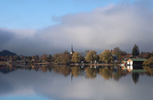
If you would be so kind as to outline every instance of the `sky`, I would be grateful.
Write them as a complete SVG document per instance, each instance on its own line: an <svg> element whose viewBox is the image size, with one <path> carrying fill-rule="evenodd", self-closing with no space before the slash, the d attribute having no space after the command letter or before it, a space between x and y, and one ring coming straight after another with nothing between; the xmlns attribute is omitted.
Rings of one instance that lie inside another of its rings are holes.
<svg viewBox="0 0 153 100"><path fill-rule="evenodd" d="M96 50L98 54L102 52L106 49L112 49L118 47L123 51L131 53L134 45L137 44L139 48L140 52L153 52L153 47L151 46L153 42L153 5L153 0L0 0L0 51L4 50L8 50L13 52L19 55L41 55L45 53L48 54L53 54L66 51L64 50L70 51L72 43L75 51L83 52L86 50Z"/></svg>

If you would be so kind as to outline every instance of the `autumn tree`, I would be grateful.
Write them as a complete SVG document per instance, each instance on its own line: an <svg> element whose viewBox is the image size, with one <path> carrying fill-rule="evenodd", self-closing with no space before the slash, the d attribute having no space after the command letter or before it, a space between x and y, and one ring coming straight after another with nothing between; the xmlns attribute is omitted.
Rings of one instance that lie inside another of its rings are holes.
<svg viewBox="0 0 153 100"><path fill-rule="evenodd" d="M96 60L97 56L96 53L98 53L94 50L90 50L92 51L88 51L86 57L85 57L87 62L93 61L92 62L95 60Z"/></svg>
<svg viewBox="0 0 153 100"><path fill-rule="evenodd" d="M147 52L146 55L146 57L144 58L148 59L153 55L149 52Z"/></svg>
<svg viewBox="0 0 153 100"><path fill-rule="evenodd" d="M139 47L135 44L132 50L132 55L134 56L138 56L139 54Z"/></svg>
<svg viewBox="0 0 153 100"><path fill-rule="evenodd" d="M62 53L56 53L53 58L54 60L54 62L63 62Z"/></svg>
<svg viewBox="0 0 153 100"><path fill-rule="evenodd" d="M70 60L71 57L69 52L65 51L62 53L56 53L53 58L54 61L57 62L64 63Z"/></svg>
<svg viewBox="0 0 153 100"><path fill-rule="evenodd" d="M72 56L72 60L71 58L72 62L80 62L80 57L81 57L79 53L79 52L76 51Z"/></svg>
<svg viewBox="0 0 153 100"><path fill-rule="evenodd" d="M85 52L81 52L79 53L80 57L80 60L84 60L86 55L86 53Z"/></svg>
<svg viewBox="0 0 153 100"><path fill-rule="evenodd" d="M127 52L123 51L121 51L121 55L123 56L127 55Z"/></svg>
<svg viewBox="0 0 153 100"><path fill-rule="evenodd" d="M63 61L64 62L65 62L69 61L71 57L70 53L66 50L65 50L62 55Z"/></svg>
<svg viewBox="0 0 153 100"><path fill-rule="evenodd" d="M26 58L28 62L29 60L29 63L32 59L32 57L31 56L27 56ZM15 58L16 58L16 57L15 56Z"/></svg>
<svg viewBox="0 0 153 100"><path fill-rule="evenodd" d="M124 60L130 57L127 56L130 55L126 53L128 52L122 51L121 50L121 55L119 57L120 60Z"/></svg>
<svg viewBox="0 0 153 100"><path fill-rule="evenodd" d="M111 62L112 58L112 56L111 51L107 49L108 50L103 51L100 55L99 53L99 61L103 61L107 63Z"/></svg>
<svg viewBox="0 0 153 100"><path fill-rule="evenodd" d="M85 53L87 56L87 53L91 50L86 50Z"/></svg>
<svg viewBox="0 0 153 100"><path fill-rule="evenodd" d="M38 60L39 60L39 56L37 55L35 55L35 59Z"/></svg>
<svg viewBox="0 0 153 100"><path fill-rule="evenodd" d="M119 55L120 56L122 51L121 51L119 47L117 47L113 49L113 54L117 56L119 59Z"/></svg>
<svg viewBox="0 0 153 100"><path fill-rule="evenodd" d="M42 56L42 60L47 61L47 54L43 54Z"/></svg>
<svg viewBox="0 0 153 100"><path fill-rule="evenodd" d="M33 58L36 62L37 61L39 60L39 56L37 55L33 56L32 55L32 60Z"/></svg>
<svg viewBox="0 0 153 100"><path fill-rule="evenodd" d="M58 53L58 57L57 57L56 61L62 63L63 61L63 54L62 53Z"/></svg>
<svg viewBox="0 0 153 100"><path fill-rule="evenodd" d="M151 58L145 60L143 63L143 65L153 65L153 56L149 57Z"/></svg>
<svg viewBox="0 0 153 100"><path fill-rule="evenodd" d="M60 56L58 55L60 54L56 53L53 58L54 62L57 62L57 58Z"/></svg>

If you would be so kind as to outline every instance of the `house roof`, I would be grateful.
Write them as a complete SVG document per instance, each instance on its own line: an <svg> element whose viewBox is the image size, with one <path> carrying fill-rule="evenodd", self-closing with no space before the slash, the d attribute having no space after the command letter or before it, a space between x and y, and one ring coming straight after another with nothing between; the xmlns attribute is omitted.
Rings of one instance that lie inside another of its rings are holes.
<svg viewBox="0 0 153 100"><path fill-rule="evenodd" d="M147 72L143 69L135 69L133 70L131 71L133 72Z"/></svg>
<svg viewBox="0 0 153 100"><path fill-rule="evenodd" d="M135 61L145 61L147 59L141 58L130 58L130 60Z"/></svg>

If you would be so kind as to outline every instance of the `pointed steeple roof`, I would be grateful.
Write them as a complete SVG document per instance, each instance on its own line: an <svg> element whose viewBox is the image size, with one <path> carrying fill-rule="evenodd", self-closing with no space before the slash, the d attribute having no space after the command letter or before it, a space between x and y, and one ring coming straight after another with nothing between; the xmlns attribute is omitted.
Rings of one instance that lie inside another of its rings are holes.
<svg viewBox="0 0 153 100"><path fill-rule="evenodd" d="M73 49L73 45L71 43L71 53L69 54L73 54L74 53Z"/></svg>

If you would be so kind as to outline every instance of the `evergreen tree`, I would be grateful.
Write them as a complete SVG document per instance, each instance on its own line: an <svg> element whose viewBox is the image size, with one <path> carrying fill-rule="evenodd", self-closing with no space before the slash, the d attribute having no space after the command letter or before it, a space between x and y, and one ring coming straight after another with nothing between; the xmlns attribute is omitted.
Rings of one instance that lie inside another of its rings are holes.
<svg viewBox="0 0 153 100"><path fill-rule="evenodd" d="M139 54L139 47L135 44L132 51L132 55L134 56L138 56Z"/></svg>
<svg viewBox="0 0 153 100"><path fill-rule="evenodd" d="M48 57L49 61L52 61L53 57L50 53Z"/></svg>

